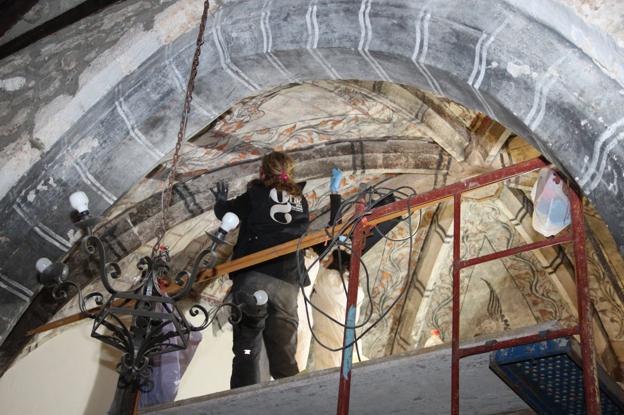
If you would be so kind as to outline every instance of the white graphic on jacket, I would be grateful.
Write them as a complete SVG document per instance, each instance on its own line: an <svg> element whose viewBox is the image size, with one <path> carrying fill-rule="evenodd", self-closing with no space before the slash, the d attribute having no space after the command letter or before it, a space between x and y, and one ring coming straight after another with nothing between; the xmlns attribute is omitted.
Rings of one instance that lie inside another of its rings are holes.
<svg viewBox="0 0 624 415"><path fill-rule="evenodd" d="M270 199L275 203L270 209L269 213L272 220L281 224L290 224L292 221L292 215L288 212L294 211L299 212L303 212L302 200L301 197L294 196L283 190L279 196L278 191L274 188L270 190L269 195ZM279 213L284 214L284 220L279 220L275 215Z"/></svg>

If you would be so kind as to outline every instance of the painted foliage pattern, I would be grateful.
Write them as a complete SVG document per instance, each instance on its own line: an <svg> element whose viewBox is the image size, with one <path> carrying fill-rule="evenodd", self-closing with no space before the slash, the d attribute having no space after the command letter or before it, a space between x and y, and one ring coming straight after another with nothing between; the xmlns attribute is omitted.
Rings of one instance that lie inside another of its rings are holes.
<svg viewBox="0 0 624 415"><path fill-rule="evenodd" d="M274 90L242 100L221 116L209 127L208 131L183 144L178 169L179 175L188 177L214 171L223 167L257 159L271 150L294 150L339 140L358 140L362 138L389 137L408 137L416 139L428 136L429 131L422 126L422 114L428 107L424 106L419 114L414 114L388 99L383 93L377 93L357 83L340 83L328 81L317 81ZM171 159L169 154L163 162L160 170L143 179L125 196L119 199L107 215L110 219L139 201L160 190L169 170ZM420 101L413 96L408 105L414 106Z"/></svg>
<svg viewBox="0 0 624 415"><path fill-rule="evenodd" d="M607 272L614 272L606 269L610 264L604 262L604 257L600 257L593 244L588 242L586 247L590 296L593 304L596 310L600 314L601 320L611 339L617 341L624 341L624 307L620 296L607 276ZM571 247L567 247L566 252L569 258L573 258L573 253Z"/></svg>
<svg viewBox="0 0 624 415"><path fill-rule="evenodd" d="M379 357L384 356L388 341L395 335L396 328L393 324L393 317L399 314L404 297L399 298L406 288L406 277L413 272L429 226L431 222L433 207L411 214L411 224L406 220L402 222L386 235L388 239L383 239L362 257L369 272L371 288L370 289L371 297L366 296L362 304L360 315L360 323L370 315L372 320L362 330L369 330L363 340L365 354L369 357ZM361 270L360 284L365 292L367 291L365 276ZM411 262L408 269L408 261L412 250ZM392 313L388 310L393 306Z"/></svg>
<svg viewBox="0 0 624 415"><path fill-rule="evenodd" d="M550 320L558 320L564 325L574 324L574 319L564 302L542 268L532 254L526 253L461 270L461 338L465 339L530 325ZM464 200L462 205L461 250L463 260L524 244L493 201ZM449 241L446 248L448 255L440 255L439 274L431 277L436 279L433 284L430 305L422 320L417 321L413 331L415 335L414 344L421 347L427 339L430 329L439 329L444 340L449 342L451 333L452 251Z"/></svg>
<svg viewBox="0 0 624 415"><path fill-rule="evenodd" d="M192 175L205 173L215 169L258 158L272 149L291 150L330 141L374 137L394 136L421 137L425 135L420 126L420 121L390 101L381 94L357 85L343 85L331 82L319 81L267 92L241 101L220 117L206 133L184 144L178 170L180 174ZM203 246L204 232L216 228L216 222L211 212L207 212L168 231L166 242L172 249L176 269L188 269L190 262ZM143 179L125 196L119 199L106 216L110 220L138 202L161 190L169 168L170 158L169 154L160 171ZM119 282L121 288L128 288L136 278L135 261L151 249L151 234L138 236L144 245L119 260L125 278ZM310 182L306 188L306 196L310 202L312 218L319 215L328 202L328 184L326 180L318 179ZM353 170L344 176L342 192L347 196L353 194L361 181L371 182L383 176ZM209 303L217 302L224 297L228 284L222 277L202 292L202 298ZM54 318L62 317L77 311L75 301L70 301ZM245 184L234 178L231 188L243 188ZM85 292L98 289L96 282L86 287ZM142 232L137 228L133 227L134 232Z"/></svg>
<svg viewBox="0 0 624 415"><path fill-rule="evenodd" d="M180 172L204 171L223 165L256 158L272 150L292 150L329 141L391 136L406 137L425 137L420 120L405 111L397 112L392 104L380 94L353 87L337 87L331 83L319 81L314 83L306 83L272 91L242 101L218 119L208 133L185 145L183 158L179 168Z"/></svg>

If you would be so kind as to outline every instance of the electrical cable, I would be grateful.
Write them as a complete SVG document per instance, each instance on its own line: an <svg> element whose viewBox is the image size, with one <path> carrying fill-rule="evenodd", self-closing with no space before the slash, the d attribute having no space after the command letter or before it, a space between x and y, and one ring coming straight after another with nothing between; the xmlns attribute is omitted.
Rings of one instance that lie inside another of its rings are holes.
<svg viewBox="0 0 624 415"><path fill-rule="evenodd" d="M413 251L413 240L411 207L409 203L409 198L416 194L415 190L407 185L394 189L382 188L390 191L384 195L380 191L379 184L364 189L341 204L338 212L343 213L351 206L368 196L368 202L363 212L352 217L342 227L338 233L336 233L337 222L330 225L334 235L325 249L306 270L307 271L318 262L324 258L337 246L345 246L346 243L339 241L343 231L352 225L359 223L375 205L389 195L395 193L405 196L408 200L408 213L407 218L402 220L408 223L410 237L398 241L410 239L409 245L407 279L409 280L411 273L411 258ZM333 318L312 303L303 290L301 262L300 257L301 253L300 242L308 232L307 228L305 233L301 236L297 248L297 258L300 286L304 300L307 322L313 338L322 347L330 351L341 351L355 344L357 349L357 342L381 322L396 305L409 291L409 286L400 293L390 305L380 315L378 319L374 321L350 343L337 348L330 347L319 340L311 324L309 313L308 304L327 318L341 327L355 330L368 324L372 318L374 301L370 288L370 277L365 264L360 257L359 261L366 277L366 293L370 304L369 315L365 318L363 323L350 326ZM374 202L373 194L383 195L383 197ZM401 189L411 189L412 195L404 193ZM386 240L397 241L382 234ZM335 222L343 216L337 213ZM344 279L343 280L343 289L346 289Z"/></svg>
<svg viewBox="0 0 624 415"><path fill-rule="evenodd" d="M299 256L301 251L300 246L301 239L305 236L305 232L298 244L296 253L298 257L297 264L299 275L298 281L300 282L300 288L304 297L305 303L309 305L314 309L333 322L345 328L353 329L363 327L369 322L372 317L372 311L362 324L353 326L349 326L334 318L312 303L303 290L303 286L302 282L304 280L301 268L301 261ZM307 273L315 264L323 259L332 249L334 245L339 244L338 237L335 237L325 250L310 264L306 270ZM360 263L364 269L368 286L370 286L369 279L369 275L365 264L360 258ZM348 228L348 224L342 229ZM370 289L366 290L370 293ZM340 236L340 233L336 234Z"/></svg>
<svg viewBox="0 0 624 415"><path fill-rule="evenodd" d="M345 229L362 219L365 214L355 215L346 223L344 223L340 230L336 232L337 221L341 216L341 212L358 201L362 192L358 192L357 194L342 203L332 227L334 236L326 248L308 268L307 271L319 261L320 261L331 252L336 245L347 245L339 240ZM306 305L306 314L308 318L308 325L310 326L307 304L308 304L333 322L343 327L347 328L345 324L329 315L311 302L304 292L302 291ZM364 263L360 260L361 265L363 265L365 272L367 283L367 294L372 298L370 295L370 285L368 272ZM354 327L348 327L353 329L362 327L369 322L372 317L372 311L362 324ZM300 267L301 261L297 261L300 275L299 281L304 281L301 277L301 271ZM300 249L298 245L297 251L297 255L300 255ZM306 231L302 237L308 232Z"/></svg>
<svg viewBox="0 0 624 415"><path fill-rule="evenodd" d="M390 241L395 242L403 242L409 239L414 237L418 231L419 226L422 220L422 210L419 210L419 219L418 224L419 224L413 234L410 234L410 236L404 238L396 239L391 238L384 234L379 230L378 225L374 225L373 229L378 235ZM417 195L417 192L412 187L408 186L402 186L396 189L384 188L377 188L377 190L386 190L395 193L399 193L407 198ZM411 195L400 191L397 189L402 189L405 188L411 191ZM407 220L407 217L399 219L399 223ZM379 193L377 194L383 195L383 193ZM387 197L387 195L383 197Z"/></svg>
<svg viewBox="0 0 624 415"><path fill-rule="evenodd" d="M343 291L348 302L348 288L343 277L345 269L342 263L342 255L337 255L338 261L338 271L340 276L341 284L343 288ZM359 343L356 342L355 345L356 354L359 362L363 361L362 360L361 355L359 348ZM357 333L354 328L355 335L357 338Z"/></svg>
<svg viewBox="0 0 624 415"><path fill-rule="evenodd" d="M401 320L404 312L407 301L402 301L401 308L397 317L397 322L392 341L390 348L390 354L393 354L400 325ZM408 273L406 276L403 290L401 291L405 293L405 299L409 298L409 293L411 289L412 285L412 272L410 272L410 265L412 261L412 255L410 254L408 258ZM415 235L420 227L420 219L419 222ZM410 243L414 243L411 237L410 239ZM410 208L408 199L408 212ZM407 216L411 219L411 213ZM412 249L410 246L410 253ZM411 230L411 224L410 227Z"/></svg>
<svg viewBox="0 0 624 415"><path fill-rule="evenodd" d="M318 261L322 260L333 249L334 245L341 245L339 238L342 231L355 222L360 220L365 214L361 214L350 219L350 221L343 226L339 233L333 233L338 236L338 237L334 237L324 252L321 253L317 259L310 267L314 265ZM310 301L304 293L303 293L306 304L306 313L308 320L308 324L312 332L309 319L309 312L307 308L307 304L318 311L333 322L343 327L347 328L347 325L335 319L319 308ZM343 203L338 212L345 210L349 206L355 203L355 201L361 198L363 194L370 191L370 188L364 190L364 192L360 192L348 200ZM367 268L360 258L360 263L363 267L365 272L367 283L367 295L369 299L372 304L372 295L370 291L370 280ZM372 307L371 311L363 323L350 328L356 329L357 328L362 327L368 323L372 317ZM335 231L336 222L332 225ZM316 340L318 341L314 333L312 333ZM340 350L343 348L341 348L333 350L335 351ZM342 216L338 215L335 217L339 218Z"/></svg>

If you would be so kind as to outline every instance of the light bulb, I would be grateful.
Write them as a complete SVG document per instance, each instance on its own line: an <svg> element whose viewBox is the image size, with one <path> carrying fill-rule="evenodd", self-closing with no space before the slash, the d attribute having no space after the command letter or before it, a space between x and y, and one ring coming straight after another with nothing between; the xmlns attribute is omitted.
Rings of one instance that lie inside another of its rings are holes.
<svg viewBox="0 0 624 415"><path fill-rule="evenodd" d="M71 194L69 200L72 208L82 214L83 213L88 212L88 206L89 200L86 194L82 191L78 191Z"/></svg>
<svg viewBox="0 0 624 415"><path fill-rule="evenodd" d="M237 227L239 223L239 219L237 215L231 212L227 212L223 217L222 222L220 228L226 233L232 230Z"/></svg>
<svg viewBox="0 0 624 415"><path fill-rule="evenodd" d="M35 266L38 272L38 281L46 287L52 287L63 283L67 278L69 274L69 268L67 265L60 262L53 263L50 259L44 257L37 259Z"/></svg>
<svg viewBox="0 0 624 415"><path fill-rule="evenodd" d="M256 306L261 306L265 305L268 301L268 294L263 290L257 290L259 291L255 291L253 295L256 301Z"/></svg>
<svg viewBox="0 0 624 415"><path fill-rule="evenodd" d="M52 266L52 261L46 257L42 257L37 260L35 266L37 270L39 273L43 273L51 264Z"/></svg>

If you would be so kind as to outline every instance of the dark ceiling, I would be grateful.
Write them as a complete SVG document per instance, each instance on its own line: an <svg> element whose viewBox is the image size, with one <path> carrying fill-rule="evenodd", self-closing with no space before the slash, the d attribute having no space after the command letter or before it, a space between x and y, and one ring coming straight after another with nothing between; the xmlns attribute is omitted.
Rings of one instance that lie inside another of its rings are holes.
<svg viewBox="0 0 624 415"><path fill-rule="evenodd" d="M54 12L44 12L37 20L16 33L11 38L5 35L22 20L24 16L38 4L47 2L51 0L0 0L0 60L51 34L56 32L80 20L93 14L110 5L125 0L97 0L71 1L55 4L53 8L47 9Z"/></svg>
<svg viewBox="0 0 624 415"><path fill-rule="evenodd" d="M30 10L39 0L0 0L0 40L4 35L4 34L20 20L22 16Z"/></svg>

